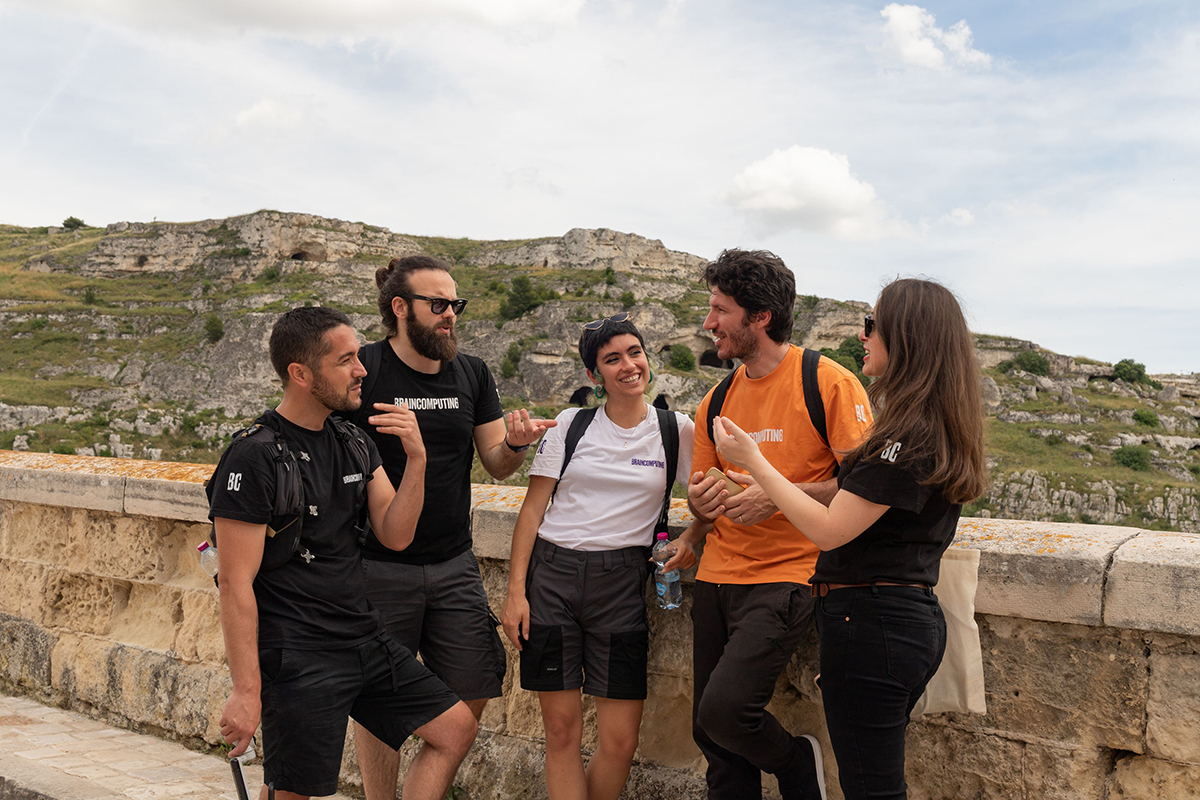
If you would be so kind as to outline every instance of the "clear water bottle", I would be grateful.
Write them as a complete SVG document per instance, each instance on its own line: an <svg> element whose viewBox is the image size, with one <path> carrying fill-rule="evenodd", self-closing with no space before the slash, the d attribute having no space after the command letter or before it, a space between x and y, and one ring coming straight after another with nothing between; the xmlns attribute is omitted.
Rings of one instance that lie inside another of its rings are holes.
<svg viewBox="0 0 1200 800"><path fill-rule="evenodd" d="M208 575L215 578L218 571L218 559L217 548L208 542L202 542L197 548L201 569Z"/></svg>
<svg viewBox="0 0 1200 800"><path fill-rule="evenodd" d="M663 564L670 560L677 552L677 548L668 539L666 531L658 533L657 540L652 549L652 558L656 562L655 575L655 585L659 607L667 610L678 608L682 603L682 595L681 578L679 570L663 571Z"/></svg>

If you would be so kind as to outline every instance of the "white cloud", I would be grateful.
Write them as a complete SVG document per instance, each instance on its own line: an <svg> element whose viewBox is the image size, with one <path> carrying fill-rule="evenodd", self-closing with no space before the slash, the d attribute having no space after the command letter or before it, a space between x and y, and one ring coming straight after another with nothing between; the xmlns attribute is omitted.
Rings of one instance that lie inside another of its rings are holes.
<svg viewBox="0 0 1200 800"><path fill-rule="evenodd" d="M882 29L891 36L891 43L896 55L905 63L936 70L945 69L948 57L954 64L987 67L991 61L991 56L973 48L973 35L965 20L959 21L945 31L937 27L935 16L919 6L890 3L879 12L887 21Z"/></svg>
<svg viewBox="0 0 1200 800"><path fill-rule="evenodd" d="M948 214L941 217L940 222L947 223L961 227L965 227L971 225L974 221L974 216L970 210L963 208L955 208Z"/></svg>
<svg viewBox="0 0 1200 800"><path fill-rule="evenodd" d="M872 186L852 174L847 156L818 148L794 145L786 150L778 150L746 167L734 178L726 196L727 202L770 232L796 228L847 239L872 239L890 236L909 236L912 230L905 223L892 219Z"/></svg>
<svg viewBox="0 0 1200 800"><path fill-rule="evenodd" d="M239 128L254 127L291 128L297 126L302 120L303 116L299 110L272 98L264 98L254 105L239 112L235 117L235 125Z"/></svg>

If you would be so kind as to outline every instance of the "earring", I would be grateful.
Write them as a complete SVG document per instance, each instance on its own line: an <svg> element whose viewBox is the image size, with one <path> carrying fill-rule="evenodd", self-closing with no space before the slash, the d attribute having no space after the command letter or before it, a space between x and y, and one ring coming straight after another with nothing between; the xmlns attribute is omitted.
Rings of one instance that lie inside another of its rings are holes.
<svg viewBox="0 0 1200 800"><path fill-rule="evenodd" d="M593 394L598 401L604 398L606 393L603 384L596 384L593 390Z"/></svg>
<svg viewBox="0 0 1200 800"><path fill-rule="evenodd" d="M649 372L649 384L653 384L655 376L652 367Z"/></svg>

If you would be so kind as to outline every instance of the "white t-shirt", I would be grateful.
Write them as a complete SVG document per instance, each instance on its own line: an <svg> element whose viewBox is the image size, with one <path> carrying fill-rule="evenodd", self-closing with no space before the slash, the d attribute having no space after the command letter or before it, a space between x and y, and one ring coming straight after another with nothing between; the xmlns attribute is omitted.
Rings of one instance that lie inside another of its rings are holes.
<svg viewBox="0 0 1200 800"><path fill-rule="evenodd" d="M646 418L631 430L616 426L601 407L577 444L564 476L560 477L566 434L579 408L566 409L557 416L557 426L547 431L531 464L530 475L559 479L556 494L538 530L538 536L558 546L581 551L598 551L653 544L653 529L661 510L665 489L666 456L655 408L648 407ZM679 428L678 469L674 480L686 485L690 476L694 439L694 423L685 415L674 412Z"/></svg>

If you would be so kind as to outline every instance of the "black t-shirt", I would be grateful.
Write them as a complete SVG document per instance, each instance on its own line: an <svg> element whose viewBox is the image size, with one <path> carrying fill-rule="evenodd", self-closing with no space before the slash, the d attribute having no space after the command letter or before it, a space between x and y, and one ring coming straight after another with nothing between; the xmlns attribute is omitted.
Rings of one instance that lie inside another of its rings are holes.
<svg viewBox="0 0 1200 800"><path fill-rule="evenodd" d="M919 483L930 471L920 464L890 461L887 456L897 458L902 447L891 445L880 454L858 460L849 471L839 476L839 487L874 503L890 506L883 516L856 538L837 548L819 554L813 578L814 582L843 583L892 582L937 585L940 559L954 537L962 505L950 503L938 489Z"/></svg>
<svg viewBox="0 0 1200 800"><path fill-rule="evenodd" d="M474 428L504 416L496 385L487 365L479 358L462 354L444 364L441 371L433 375L417 371L404 364L387 341L367 346L381 348L380 371L359 409L347 417L367 433L379 449L385 469L394 487L402 480L407 458L399 437L379 433L366 419L376 413L373 403L381 402L398 405L405 403L415 413L427 453L424 505L412 543L403 552L389 550L371 534L364 549L364 558L422 565L443 562L471 549L470 514L470 476L474 455Z"/></svg>
<svg viewBox="0 0 1200 800"><path fill-rule="evenodd" d="M355 527L359 519L358 490L361 481L368 481L381 462L376 448L369 444L371 471L364 475L358 458L340 441L329 419L321 431L312 431L293 424L274 411L269 411L299 466L308 511L304 519L299 552L280 568L259 572L253 584L259 615L258 646L308 650L346 648L365 642L383 630L380 617L367 600L361 567L361 552ZM209 518L219 517L257 524L271 522L275 489L275 470L269 438L240 439L234 442L223 467L212 477L214 489Z"/></svg>

